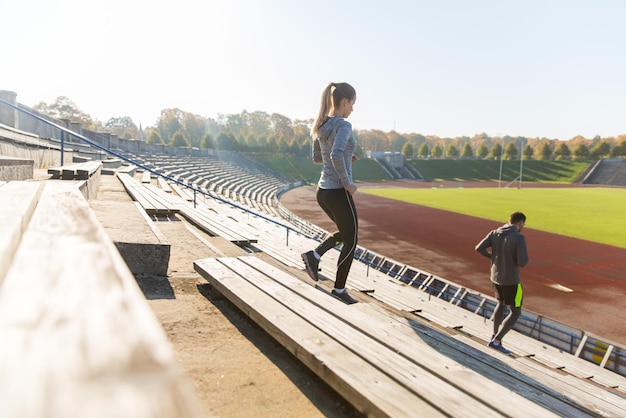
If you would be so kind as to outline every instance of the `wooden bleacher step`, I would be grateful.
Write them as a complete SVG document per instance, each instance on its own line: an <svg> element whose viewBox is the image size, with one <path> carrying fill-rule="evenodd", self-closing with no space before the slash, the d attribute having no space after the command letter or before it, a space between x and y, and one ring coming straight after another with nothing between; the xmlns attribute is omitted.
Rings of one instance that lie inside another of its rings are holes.
<svg viewBox="0 0 626 418"><path fill-rule="evenodd" d="M363 309L371 305L366 303L348 306L319 290L253 256L244 256L236 258L212 258L195 261L194 268L213 286L236 305L362 412L374 416L419 416L423 414L466 416L515 416L522 410L533 416L579 415L585 408L562 400L558 394L540 394L533 399L535 388L529 387L523 396L501 387L495 378L487 378L437 353L436 348L425 345L414 331L413 341L405 335L389 334L389 324L378 317L363 314ZM461 355L465 346L457 342Z"/></svg>
<svg viewBox="0 0 626 418"><path fill-rule="evenodd" d="M15 248L8 267L0 275L0 417L131 417L142 418L173 417L202 417L193 389L180 374L171 345L118 251L96 218L87 201L73 182L50 181L46 182L17 182L16 186L8 184L0 189L1 194L16 188L15 194L1 196L2 202L13 202L12 208L0 207L0 222L13 222L17 226L11 234L12 240L7 246ZM2 237L8 236L6 226L2 223ZM4 257L8 242L2 241L2 253Z"/></svg>

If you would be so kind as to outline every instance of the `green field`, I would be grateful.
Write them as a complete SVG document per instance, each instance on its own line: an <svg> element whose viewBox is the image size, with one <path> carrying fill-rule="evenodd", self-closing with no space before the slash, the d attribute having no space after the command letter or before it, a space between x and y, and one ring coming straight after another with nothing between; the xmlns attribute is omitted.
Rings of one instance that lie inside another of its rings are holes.
<svg viewBox="0 0 626 418"><path fill-rule="evenodd" d="M517 210L524 212L527 217L526 227L544 231L611 245L626 249L626 234L624 228L626 224L626 189L610 188L529 188L447 188L425 189L396 188L382 189L359 189L360 192L483 218L502 222L506 222L509 214Z"/></svg>

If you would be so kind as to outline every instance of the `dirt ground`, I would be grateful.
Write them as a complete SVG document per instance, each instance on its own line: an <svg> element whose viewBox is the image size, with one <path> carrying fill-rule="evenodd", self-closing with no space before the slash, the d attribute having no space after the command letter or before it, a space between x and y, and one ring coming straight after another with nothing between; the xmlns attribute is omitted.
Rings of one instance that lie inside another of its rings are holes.
<svg viewBox="0 0 626 418"><path fill-rule="evenodd" d="M193 382L199 397L210 416L229 417L353 417L352 407L348 404L298 360L228 301L210 291L210 286L193 269L193 261L216 255L192 233L184 221L158 222L159 228L171 244L170 268L167 278L139 278L140 286L173 345L183 369ZM226 255L240 255L243 251L219 238L212 238L200 233L201 237Z"/></svg>

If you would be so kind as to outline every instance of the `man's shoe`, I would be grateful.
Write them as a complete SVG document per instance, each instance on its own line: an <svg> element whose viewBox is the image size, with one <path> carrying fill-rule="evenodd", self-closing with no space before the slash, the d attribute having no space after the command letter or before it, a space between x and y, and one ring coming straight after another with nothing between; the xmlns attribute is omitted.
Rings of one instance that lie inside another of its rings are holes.
<svg viewBox="0 0 626 418"><path fill-rule="evenodd" d="M511 351L503 347L501 343L495 343L494 341L490 341L492 342L489 342L488 346L501 352L504 354L508 354L507 355L511 353Z"/></svg>
<svg viewBox="0 0 626 418"><path fill-rule="evenodd" d="M318 270L319 272L319 260L315 256L313 251L309 251L300 255L304 263L307 274L315 281L319 281Z"/></svg>
<svg viewBox="0 0 626 418"><path fill-rule="evenodd" d="M340 293L337 292L333 289L331 292L332 295L343 302L349 305L352 304L357 303L358 301L350 296L346 289L344 292Z"/></svg>

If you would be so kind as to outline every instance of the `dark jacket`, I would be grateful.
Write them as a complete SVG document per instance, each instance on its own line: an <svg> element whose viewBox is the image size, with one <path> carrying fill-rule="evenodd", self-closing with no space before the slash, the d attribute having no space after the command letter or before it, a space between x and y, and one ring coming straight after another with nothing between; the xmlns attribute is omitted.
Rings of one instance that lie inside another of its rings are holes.
<svg viewBox="0 0 626 418"><path fill-rule="evenodd" d="M503 285L515 285L520 283L520 268L525 266L528 262L528 256L525 238L522 234L518 232L516 226L511 224L506 224L496 229L489 232L485 238L476 245L475 250L484 256L490 258L491 262L491 281L496 284ZM491 253L486 249L491 248Z"/></svg>

